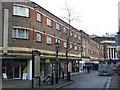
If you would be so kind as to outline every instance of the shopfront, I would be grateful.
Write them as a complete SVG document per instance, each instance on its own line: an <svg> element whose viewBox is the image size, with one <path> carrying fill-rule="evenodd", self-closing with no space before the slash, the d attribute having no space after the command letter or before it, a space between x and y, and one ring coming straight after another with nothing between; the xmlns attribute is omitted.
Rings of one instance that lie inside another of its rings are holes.
<svg viewBox="0 0 120 90"><path fill-rule="evenodd" d="M3 80L4 78L11 79L22 79L23 71L23 70L25 66L26 64L27 66L27 60L22 60L16 59L18 60L10 59L4 59L6 60L2 60L2 66Z"/></svg>

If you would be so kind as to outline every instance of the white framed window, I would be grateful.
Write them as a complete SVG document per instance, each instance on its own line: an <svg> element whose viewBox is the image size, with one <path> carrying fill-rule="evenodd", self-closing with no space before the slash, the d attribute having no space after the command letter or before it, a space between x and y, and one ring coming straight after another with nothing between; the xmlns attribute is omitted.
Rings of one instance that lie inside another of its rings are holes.
<svg viewBox="0 0 120 90"><path fill-rule="evenodd" d="M37 14L37 21L42 22L42 14L38 13Z"/></svg>
<svg viewBox="0 0 120 90"><path fill-rule="evenodd" d="M52 27L52 20L48 18L47 19L47 25L51 27Z"/></svg>
<svg viewBox="0 0 120 90"><path fill-rule="evenodd" d="M73 31L70 30L70 36L73 36Z"/></svg>
<svg viewBox="0 0 120 90"><path fill-rule="evenodd" d="M68 32L68 30L65 26L63 30L66 35Z"/></svg>
<svg viewBox="0 0 120 90"><path fill-rule="evenodd" d="M12 31L12 38L16 38L27 39L29 38L29 34L28 30L19 28L13 28Z"/></svg>
<svg viewBox="0 0 120 90"><path fill-rule="evenodd" d="M59 45L61 43L60 39L56 38L56 44L58 40Z"/></svg>
<svg viewBox="0 0 120 90"><path fill-rule="evenodd" d="M79 39L81 39L81 35L79 33Z"/></svg>
<svg viewBox="0 0 120 90"><path fill-rule="evenodd" d="M67 48L67 42L65 40L63 44L64 48Z"/></svg>
<svg viewBox="0 0 120 90"><path fill-rule="evenodd" d="M36 33L36 41L41 42L42 42L42 34L38 33Z"/></svg>
<svg viewBox="0 0 120 90"><path fill-rule="evenodd" d="M74 44L70 43L70 49L74 46L72 45Z"/></svg>
<svg viewBox="0 0 120 90"><path fill-rule="evenodd" d="M76 43L75 45L75 50L78 50Z"/></svg>
<svg viewBox="0 0 120 90"><path fill-rule="evenodd" d="M74 37L77 38L77 33L76 34L75 32Z"/></svg>
<svg viewBox="0 0 120 90"><path fill-rule="evenodd" d="M24 16L25 17L29 17L29 8L20 6L13 6L13 15Z"/></svg>
<svg viewBox="0 0 120 90"><path fill-rule="evenodd" d="M56 29L60 31L60 24L58 23L56 23Z"/></svg>
<svg viewBox="0 0 120 90"><path fill-rule="evenodd" d="M46 40L47 38L46 42L47 41L46 43L48 44L52 44L52 37L48 36L47 36Z"/></svg>

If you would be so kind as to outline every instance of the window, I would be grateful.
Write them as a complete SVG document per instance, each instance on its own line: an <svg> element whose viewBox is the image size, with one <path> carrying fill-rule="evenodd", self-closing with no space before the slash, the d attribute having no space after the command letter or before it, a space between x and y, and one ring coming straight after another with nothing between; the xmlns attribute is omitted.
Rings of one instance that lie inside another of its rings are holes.
<svg viewBox="0 0 120 90"><path fill-rule="evenodd" d="M67 34L68 30L65 26L64 29L64 33Z"/></svg>
<svg viewBox="0 0 120 90"><path fill-rule="evenodd" d="M75 50L77 50L77 45L75 43Z"/></svg>
<svg viewBox="0 0 120 90"><path fill-rule="evenodd" d="M52 20L48 18L47 19L47 25L51 27L52 27Z"/></svg>
<svg viewBox="0 0 120 90"><path fill-rule="evenodd" d="M56 38L56 44L58 40L59 45L61 43L60 39Z"/></svg>
<svg viewBox="0 0 120 90"><path fill-rule="evenodd" d="M70 30L70 36L73 36L73 31Z"/></svg>
<svg viewBox="0 0 120 90"><path fill-rule="evenodd" d="M70 50L73 46L72 43L70 43Z"/></svg>
<svg viewBox="0 0 120 90"><path fill-rule="evenodd" d="M29 17L29 9L26 7L17 6L13 6L13 15L24 16L25 17Z"/></svg>
<svg viewBox="0 0 120 90"><path fill-rule="evenodd" d="M77 33L73 34L75 35L75 38L77 38Z"/></svg>
<svg viewBox="0 0 120 90"><path fill-rule="evenodd" d="M41 42L42 42L42 35L40 33L36 33L36 41Z"/></svg>
<svg viewBox="0 0 120 90"><path fill-rule="evenodd" d="M81 39L81 35L79 35L79 39Z"/></svg>
<svg viewBox="0 0 120 90"><path fill-rule="evenodd" d="M39 13L37 13L37 21L42 22L42 15Z"/></svg>
<svg viewBox="0 0 120 90"><path fill-rule="evenodd" d="M56 23L56 29L59 30L60 30L60 24L58 23Z"/></svg>
<svg viewBox="0 0 120 90"><path fill-rule="evenodd" d="M13 28L12 33L12 37L15 38L19 38L28 39L29 37L28 38L29 35L28 30L19 28Z"/></svg>
<svg viewBox="0 0 120 90"><path fill-rule="evenodd" d="M52 44L52 37L48 36L47 36L47 41L46 39L47 43L48 44Z"/></svg>
<svg viewBox="0 0 120 90"><path fill-rule="evenodd" d="M67 48L67 43L68 42L64 41L64 48Z"/></svg>

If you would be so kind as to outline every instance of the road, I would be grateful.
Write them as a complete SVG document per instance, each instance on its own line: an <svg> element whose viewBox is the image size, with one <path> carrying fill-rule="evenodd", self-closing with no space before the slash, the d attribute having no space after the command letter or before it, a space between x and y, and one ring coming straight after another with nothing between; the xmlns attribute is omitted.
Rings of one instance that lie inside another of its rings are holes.
<svg viewBox="0 0 120 90"><path fill-rule="evenodd" d="M99 72L95 71L93 71L89 73L81 73L80 75L76 75L71 78L74 80L73 83L62 88L105 88L105 84L106 85L108 80L110 76L98 76L97 73Z"/></svg>

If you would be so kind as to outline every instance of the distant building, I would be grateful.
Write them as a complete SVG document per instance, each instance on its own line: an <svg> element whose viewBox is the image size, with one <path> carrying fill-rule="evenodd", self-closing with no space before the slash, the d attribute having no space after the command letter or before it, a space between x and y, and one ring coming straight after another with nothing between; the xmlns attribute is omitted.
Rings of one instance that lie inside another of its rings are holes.
<svg viewBox="0 0 120 90"><path fill-rule="evenodd" d="M117 59L116 47L115 42L115 37L112 37L115 35L110 36L112 35L107 35L102 37L97 37L91 38L94 40L99 43L101 43L104 47L104 59Z"/></svg>

